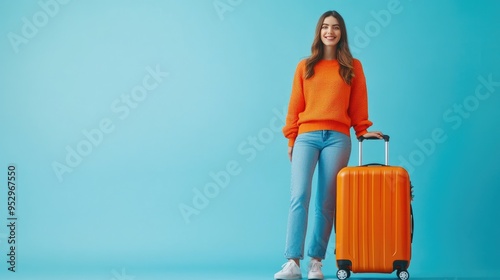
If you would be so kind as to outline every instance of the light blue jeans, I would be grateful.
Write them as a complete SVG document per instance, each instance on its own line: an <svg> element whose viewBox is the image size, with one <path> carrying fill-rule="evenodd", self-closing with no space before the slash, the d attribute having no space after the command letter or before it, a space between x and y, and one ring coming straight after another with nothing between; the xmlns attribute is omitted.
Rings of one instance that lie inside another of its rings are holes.
<svg viewBox="0 0 500 280"><path fill-rule="evenodd" d="M309 204L311 196L313 174L317 164L318 168L316 195L313 233L308 256L313 258L324 259L332 229L335 215L336 199L336 179L338 171L347 165L351 151L351 141L349 136L339 132L328 130L322 130L299 134L293 147L291 167L291 197L287 230L285 255L286 259L303 259L306 233L307 229Z"/></svg>

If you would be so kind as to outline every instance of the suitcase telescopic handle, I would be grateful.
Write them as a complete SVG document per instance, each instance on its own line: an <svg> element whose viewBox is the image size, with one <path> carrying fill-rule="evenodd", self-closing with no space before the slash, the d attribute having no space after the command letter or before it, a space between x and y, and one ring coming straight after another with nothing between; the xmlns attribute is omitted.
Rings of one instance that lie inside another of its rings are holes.
<svg viewBox="0 0 500 280"><path fill-rule="evenodd" d="M358 138L359 142L359 166L363 165L362 164L362 142L365 140L384 140L385 142L385 165L388 165L389 159L389 142L390 136L388 135L384 135L383 134L382 139L375 137L367 137L361 136Z"/></svg>

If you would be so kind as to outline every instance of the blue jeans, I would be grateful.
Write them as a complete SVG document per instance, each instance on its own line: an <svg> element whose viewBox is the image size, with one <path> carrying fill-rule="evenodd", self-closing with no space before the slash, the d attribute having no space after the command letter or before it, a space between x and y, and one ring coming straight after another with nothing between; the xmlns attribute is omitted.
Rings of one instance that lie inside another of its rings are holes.
<svg viewBox="0 0 500 280"><path fill-rule="evenodd" d="M349 136L339 132L328 130L322 130L299 134L293 147L291 167L291 197L287 230L285 255L286 259L303 259L308 217L308 212L312 186L312 179L317 164L318 166L317 183L313 233L308 255L313 258L324 259L332 229L335 215L336 199L336 179L338 171L347 165L351 150L351 141Z"/></svg>

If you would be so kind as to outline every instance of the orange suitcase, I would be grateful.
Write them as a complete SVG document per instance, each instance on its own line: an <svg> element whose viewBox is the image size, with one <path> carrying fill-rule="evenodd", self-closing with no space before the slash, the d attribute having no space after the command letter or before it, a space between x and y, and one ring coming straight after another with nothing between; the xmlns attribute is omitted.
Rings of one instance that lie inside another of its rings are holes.
<svg viewBox="0 0 500 280"><path fill-rule="evenodd" d="M384 134L385 146L385 164L375 164L361 165L362 159L362 143L365 138L361 137L359 141L359 167L345 167L338 173L337 182L337 203L335 229L336 233L336 258L338 270L337 275L338 279L342 280L350 277L351 271L355 273L390 273L397 271L398 279L405 280L409 278L408 269L411 257L411 246L413 231L413 215L411 207L412 194L408 171L401 167L388 165L389 136Z"/></svg>

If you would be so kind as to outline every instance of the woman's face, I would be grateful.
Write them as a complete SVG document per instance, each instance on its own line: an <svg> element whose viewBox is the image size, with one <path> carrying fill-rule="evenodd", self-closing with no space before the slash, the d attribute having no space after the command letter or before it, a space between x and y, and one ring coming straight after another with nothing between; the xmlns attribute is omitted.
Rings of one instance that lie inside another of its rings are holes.
<svg viewBox="0 0 500 280"><path fill-rule="evenodd" d="M340 26L336 18L332 16L329 16L324 19L321 29L321 33L320 33L323 44L328 47L329 46L333 47L337 45L340 40L341 36L341 33Z"/></svg>

